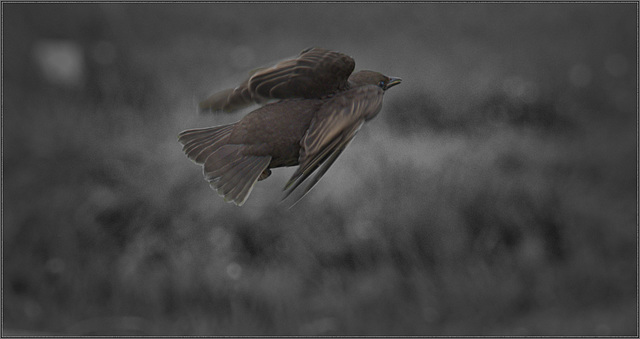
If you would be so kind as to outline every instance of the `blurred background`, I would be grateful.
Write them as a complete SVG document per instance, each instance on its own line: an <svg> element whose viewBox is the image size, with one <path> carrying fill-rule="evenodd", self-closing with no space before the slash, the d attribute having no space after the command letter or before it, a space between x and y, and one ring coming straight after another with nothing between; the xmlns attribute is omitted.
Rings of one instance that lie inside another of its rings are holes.
<svg viewBox="0 0 640 339"><path fill-rule="evenodd" d="M27 334L120 335L637 335L637 249L637 3L620 4L453 4L249 4L3 3L3 189L3 335ZM197 115L197 102L216 91L237 85L254 68L269 65L314 46L341 51L355 58L357 67L403 78L403 83L386 93L382 113L366 125L315 189L292 210L280 202L283 186L296 168L277 169L269 179L258 183L243 208L225 203L204 181L201 168L187 159L176 139L181 130L235 122L250 110L228 115Z"/></svg>

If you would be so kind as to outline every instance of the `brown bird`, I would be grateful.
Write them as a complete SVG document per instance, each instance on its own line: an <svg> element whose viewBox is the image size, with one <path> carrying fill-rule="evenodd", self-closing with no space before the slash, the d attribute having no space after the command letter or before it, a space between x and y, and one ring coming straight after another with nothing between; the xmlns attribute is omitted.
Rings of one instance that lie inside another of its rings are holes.
<svg viewBox="0 0 640 339"><path fill-rule="evenodd" d="M285 186L285 199L306 179L319 168L298 200L302 198L315 185L346 147L363 124L377 115L381 108L383 95L386 90L400 83L401 79L383 75L377 72L365 70L354 73L355 61L345 54L320 48L303 50L297 58L283 61L272 67L256 71L238 87L215 93L199 105L202 110L230 112L256 103L261 104L271 100L279 100L264 105L248 114L237 123L207 128L187 130L180 133L178 140L184 145L183 150L190 159L203 166L205 178L216 191L228 201L241 205L245 202L256 182L267 178L271 173L271 168L300 165Z"/></svg>

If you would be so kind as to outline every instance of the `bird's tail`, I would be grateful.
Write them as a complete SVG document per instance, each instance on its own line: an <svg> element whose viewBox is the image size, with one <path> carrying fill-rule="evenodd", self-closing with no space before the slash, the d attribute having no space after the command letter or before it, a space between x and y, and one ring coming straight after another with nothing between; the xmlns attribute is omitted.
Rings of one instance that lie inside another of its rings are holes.
<svg viewBox="0 0 640 339"><path fill-rule="evenodd" d="M226 144L234 124L215 127L183 131L179 136L178 141L184 145L183 150L190 159L199 164L203 164L205 180L209 181L211 187L228 201L240 206L244 203L261 174L266 170L271 160L271 156L256 156L243 154L244 144Z"/></svg>
<svg viewBox="0 0 640 339"><path fill-rule="evenodd" d="M183 146L183 150L190 159L199 164L203 164L206 159L214 152L222 146L226 144L230 134L235 124L231 124L227 125L213 127L197 129L185 130L178 135L178 140Z"/></svg>

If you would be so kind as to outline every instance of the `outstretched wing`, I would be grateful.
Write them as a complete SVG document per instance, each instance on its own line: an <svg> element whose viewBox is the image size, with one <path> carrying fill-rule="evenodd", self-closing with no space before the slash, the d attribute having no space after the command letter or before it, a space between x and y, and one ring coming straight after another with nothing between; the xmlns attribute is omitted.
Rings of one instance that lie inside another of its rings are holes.
<svg viewBox="0 0 640 339"><path fill-rule="evenodd" d="M355 61L350 57L342 53L319 48L305 49L297 58L283 61L272 67L258 70L239 86L233 89L228 89L214 94L199 104L201 109L215 111L221 110L229 112L256 103L261 103L271 99L302 98L320 98L344 90L348 87L348 79L355 66Z"/></svg>
<svg viewBox="0 0 640 339"><path fill-rule="evenodd" d="M225 125L207 128L187 130L179 134L179 142L184 145L183 150L192 161L203 165L205 178L213 189L217 191L219 195L223 196L227 202L232 202L240 206L246 201L259 177L268 167L272 156L262 156L248 155L243 152L247 146L240 144L226 144L236 124Z"/></svg>
<svg viewBox="0 0 640 339"><path fill-rule="evenodd" d="M303 194L298 200L304 196L321 178L353 138L364 122L374 117L380 110L382 105L383 91L379 86L368 85L352 89L339 94L322 106L312 121L310 127L305 136L301 141L301 148L299 162L299 167L285 186L286 193L284 199L290 195L300 184L322 165L320 169L306 187Z"/></svg>

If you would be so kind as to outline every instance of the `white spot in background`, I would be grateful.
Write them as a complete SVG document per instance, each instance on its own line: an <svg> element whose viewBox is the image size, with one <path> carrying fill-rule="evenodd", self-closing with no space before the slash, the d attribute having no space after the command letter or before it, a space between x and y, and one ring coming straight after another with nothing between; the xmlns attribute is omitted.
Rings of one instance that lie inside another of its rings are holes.
<svg viewBox="0 0 640 339"><path fill-rule="evenodd" d="M605 68L610 75L617 77L622 77L627 73L629 66L627 59L623 55L617 54L612 54L607 57L605 61Z"/></svg>
<svg viewBox="0 0 640 339"><path fill-rule="evenodd" d="M373 226L371 221L367 219L360 219L355 222L353 226L353 231L357 238L362 239L366 239L371 237L372 235L372 230Z"/></svg>
<svg viewBox="0 0 640 339"><path fill-rule="evenodd" d="M524 242L521 248L520 254L522 258L522 261L528 264L533 265L540 265L544 258L544 251L543 244L539 241L529 239Z"/></svg>
<svg viewBox="0 0 640 339"><path fill-rule="evenodd" d="M59 258L52 258L47 261L45 265L47 271L51 273L56 275L61 274L64 272L65 268L65 264L63 260Z"/></svg>
<svg viewBox="0 0 640 339"><path fill-rule="evenodd" d="M231 237L228 232L221 227L214 227L210 232L209 236L209 240L211 244L218 248L222 249L226 249L231 243Z"/></svg>
<svg viewBox="0 0 640 339"><path fill-rule="evenodd" d="M591 83L592 75L591 69L587 65L583 64L575 64L571 69L569 73L569 79L572 84L577 87L585 87Z"/></svg>
<svg viewBox="0 0 640 339"><path fill-rule="evenodd" d="M522 78L518 76L514 76L508 78L504 80L503 85L503 90L506 94L512 98L522 100L529 103L534 102L538 97L538 89L535 83L531 81Z"/></svg>
<svg viewBox="0 0 640 339"><path fill-rule="evenodd" d="M115 46L111 42L105 41L100 41L92 45L91 53L92 57L97 63L105 65L113 64L116 58L117 53Z"/></svg>
<svg viewBox="0 0 640 339"><path fill-rule="evenodd" d="M252 48L248 46L241 45L234 48L230 50L229 54L230 62L232 66L238 69L243 69L248 68L254 66L255 54Z"/></svg>
<svg viewBox="0 0 640 339"><path fill-rule="evenodd" d="M232 279L235 280L239 279L242 273L242 267L238 264L234 262L233 262L228 265L227 264L226 271L227 275Z"/></svg>
<svg viewBox="0 0 640 339"><path fill-rule="evenodd" d="M53 84L72 87L81 85L83 81L84 71L84 57L82 48L75 42L64 40L40 40L35 43L32 50L32 55L36 63L46 80Z"/></svg>
<svg viewBox="0 0 640 339"><path fill-rule="evenodd" d="M32 300L28 300L23 305L24 309L24 313L26 314L28 318L35 318L39 317L42 313L42 308L38 302Z"/></svg>
<svg viewBox="0 0 640 339"><path fill-rule="evenodd" d="M113 207L118 203L119 198L116 192L114 192L112 188L102 185L98 185L93 188L85 202L91 205L91 206L95 206L101 209L105 209Z"/></svg>

